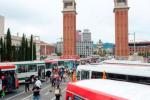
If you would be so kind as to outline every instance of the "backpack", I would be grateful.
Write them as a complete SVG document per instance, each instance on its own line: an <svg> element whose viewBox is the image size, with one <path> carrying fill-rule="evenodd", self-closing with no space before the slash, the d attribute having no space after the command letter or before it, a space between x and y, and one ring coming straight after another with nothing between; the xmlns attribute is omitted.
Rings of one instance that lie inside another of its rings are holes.
<svg viewBox="0 0 150 100"><path fill-rule="evenodd" d="M60 93L60 89L55 89L55 95L59 95Z"/></svg>

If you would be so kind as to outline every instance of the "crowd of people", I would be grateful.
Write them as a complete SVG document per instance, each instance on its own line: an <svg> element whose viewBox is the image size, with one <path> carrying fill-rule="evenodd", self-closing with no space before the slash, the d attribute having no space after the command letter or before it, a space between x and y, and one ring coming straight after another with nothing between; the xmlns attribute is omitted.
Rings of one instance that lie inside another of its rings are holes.
<svg viewBox="0 0 150 100"><path fill-rule="evenodd" d="M56 97L56 100L60 100L61 92L60 86L62 82L66 82L67 77L71 77L72 75L72 73L73 71L66 68L53 68L52 70L48 70L46 73L46 82L51 84L51 85L54 89L54 93ZM34 84L33 85L32 92L33 90L33 100L40 100L40 92L42 84L42 82L38 78L33 76L32 78L26 78L25 81L25 92L31 91L30 90L30 83ZM52 92L52 90L49 91Z"/></svg>

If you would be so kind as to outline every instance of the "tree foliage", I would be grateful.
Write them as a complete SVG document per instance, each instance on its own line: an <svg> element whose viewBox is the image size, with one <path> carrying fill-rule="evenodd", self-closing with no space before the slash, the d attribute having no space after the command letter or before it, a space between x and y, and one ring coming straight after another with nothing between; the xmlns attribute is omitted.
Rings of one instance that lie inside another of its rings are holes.
<svg viewBox="0 0 150 100"><path fill-rule="evenodd" d="M29 38L28 40L24 34L23 34L22 38L21 43L20 45L12 45L11 34L9 27L7 31L6 37L2 38L1 36L0 41L0 62L3 61L27 61L36 60L36 45L37 44L33 43L33 36L32 34L29 42Z"/></svg>
<svg viewBox="0 0 150 100"><path fill-rule="evenodd" d="M11 36L10 29L8 27L6 38L6 50L5 48L6 52L6 59L7 61L11 61L12 59L12 49Z"/></svg>

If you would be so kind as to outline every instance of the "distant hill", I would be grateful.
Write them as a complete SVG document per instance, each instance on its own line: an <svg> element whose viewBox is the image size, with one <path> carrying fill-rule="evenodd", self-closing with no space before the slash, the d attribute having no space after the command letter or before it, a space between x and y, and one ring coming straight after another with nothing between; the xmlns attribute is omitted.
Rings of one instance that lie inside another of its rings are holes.
<svg viewBox="0 0 150 100"><path fill-rule="evenodd" d="M104 43L103 46L104 49L113 48L114 46L114 44L112 43Z"/></svg>

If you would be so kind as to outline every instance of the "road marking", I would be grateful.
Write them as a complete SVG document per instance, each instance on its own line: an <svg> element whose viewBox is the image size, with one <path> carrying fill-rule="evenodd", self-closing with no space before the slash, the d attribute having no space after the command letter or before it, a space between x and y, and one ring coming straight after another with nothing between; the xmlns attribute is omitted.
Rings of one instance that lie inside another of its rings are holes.
<svg viewBox="0 0 150 100"><path fill-rule="evenodd" d="M66 89L65 87L62 91L62 94ZM50 100L55 100L55 95L54 97Z"/></svg>
<svg viewBox="0 0 150 100"><path fill-rule="evenodd" d="M26 92L24 91L11 97L5 100L10 100Z"/></svg>
<svg viewBox="0 0 150 100"><path fill-rule="evenodd" d="M48 92L43 95L48 95L50 93Z"/></svg>
<svg viewBox="0 0 150 100"><path fill-rule="evenodd" d="M27 98L31 97L33 94L30 95L20 100L27 100ZM52 85L49 85L44 88L40 90L42 91L46 89Z"/></svg>

